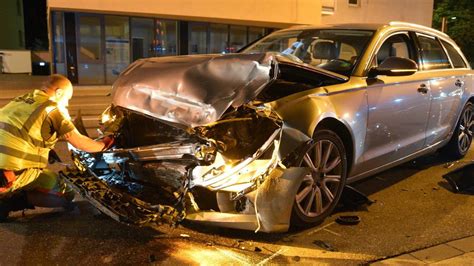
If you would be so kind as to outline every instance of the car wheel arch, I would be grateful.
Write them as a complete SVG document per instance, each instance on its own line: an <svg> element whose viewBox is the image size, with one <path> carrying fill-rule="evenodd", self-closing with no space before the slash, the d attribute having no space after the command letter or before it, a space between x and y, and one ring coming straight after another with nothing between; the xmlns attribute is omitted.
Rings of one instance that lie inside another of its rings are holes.
<svg viewBox="0 0 474 266"><path fill-rule="evenodd" d="M354 151L354 140L353 135L348 127L344 123L337 119L332 117L326 117L319 122L315 128L314 132L321 130L330 130L337 134L341 139L344 145L346 152L348 166L347 167L347 173L349 174L351 170L353 165Z"/></svg>

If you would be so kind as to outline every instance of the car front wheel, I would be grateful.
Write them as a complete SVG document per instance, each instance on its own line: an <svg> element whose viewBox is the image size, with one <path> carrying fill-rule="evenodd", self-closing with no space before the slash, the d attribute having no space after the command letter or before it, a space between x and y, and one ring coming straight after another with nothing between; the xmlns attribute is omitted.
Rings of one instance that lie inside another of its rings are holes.
<svg viewBox="0 0 474 266"><path fill-rule="evenodd" d="M291 224L295 226L306 226L315 225L322 222L325 218L331 214L341 196L347 177L347 161L346 154L343 142L337 134L330 130L316 131L313 137L314 141L312 146L303 157L302 166L310 168L310 173L305 176L303 181L296 194L293 206Z"/></svg>

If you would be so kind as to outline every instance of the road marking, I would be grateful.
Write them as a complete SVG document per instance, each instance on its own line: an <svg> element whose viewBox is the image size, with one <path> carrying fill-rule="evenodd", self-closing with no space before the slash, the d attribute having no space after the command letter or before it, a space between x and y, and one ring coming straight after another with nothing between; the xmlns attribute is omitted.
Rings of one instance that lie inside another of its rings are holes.
<svg viewBox="0 0 474 266"><path fill-rule="evenodd" d="M334 222L332 222L324 226L318 228L308 233L307 234L307 235L311 235L320 231L336 223Z"/></svg>
<svg viewBox="0 0 474 266"><path fill-rule="evenodd" d="M324 229L324 231L326 231L337 236L342 236L342 235L333 231L328 229Z"/></svg>
<svg viewBox="0 0 474 266"><path fill-rule="evenodd" d="M278 250L270 256L269 257L264 259L258 263L256 264L259 265L263 265L277 256L281 254L285 251L286 251L287 248L281 248Z"/></svg>
<svg viewBox="0 0 474 266"><path fill-rule="evenodd" d="M217 247L214 247L215 249L228 258L235 260L245 265L252 265L252 263L246 257L239 254L230 250L221 249Z"/></svg>

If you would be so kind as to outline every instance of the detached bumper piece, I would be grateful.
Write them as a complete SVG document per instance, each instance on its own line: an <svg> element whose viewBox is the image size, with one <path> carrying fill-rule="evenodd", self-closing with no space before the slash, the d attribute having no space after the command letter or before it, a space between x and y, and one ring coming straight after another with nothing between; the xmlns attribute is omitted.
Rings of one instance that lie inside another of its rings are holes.
<svg viewBox="0 0 474 266"><path fill-rule="evenodd" d="M142 226L156 224L169 224L173 226L184 219L185 213L170 206L160 205L151 205L127 194L112 189L104 182L88 172L81 172L76 170L74 171L61 171L60 175L70 187L87 199L93 205L102 212L117 221L132 225Z"/></svg>
<svg viewBox="0 0 474 266"><path fill-rule="evenodd" d="M443 178L447 180L451 186L454 192L459 193L465 193L474 194L474 163L472 163L450 172L444 175Z"/></svg>

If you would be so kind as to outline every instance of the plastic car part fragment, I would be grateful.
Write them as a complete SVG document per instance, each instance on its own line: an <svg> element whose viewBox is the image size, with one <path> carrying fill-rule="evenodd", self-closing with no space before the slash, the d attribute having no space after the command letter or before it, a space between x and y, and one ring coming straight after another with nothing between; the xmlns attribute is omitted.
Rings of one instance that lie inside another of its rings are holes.
<svg viewBox="0 0 474 266"><path fill-rule="evenodd" d="M82 172L77 169L72 171L61 171L60 175L70 187L87 199L87 200L102 212L117 221L133 225L141 226L166 223L173 226L183 220L186 213L170 206L162 205L151 205L127 194L113 190L104 182L87 171Z"/></svg>
<svg viewBox="0 0 474 266"><path fill-rule="evenodd" d="M464 166L448 173L443 176L444 179L446 179L453 189L454 192L458 193L463 192L474 193L474 163L472 163Z"/></svg>
<svg viewBox="0 0 474 266"><path fill-rule="evenodd" d="M374 203L374 201L370 200L367 196L358 190L351 186L347 185L344 188L340 201L344 206L345 207L351 209L356 209L360 206L365 205L370 205Z"/></svg>

